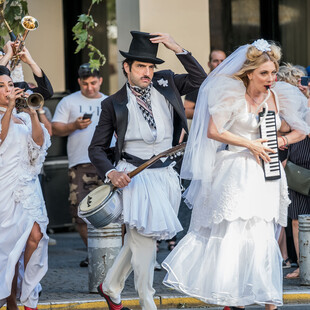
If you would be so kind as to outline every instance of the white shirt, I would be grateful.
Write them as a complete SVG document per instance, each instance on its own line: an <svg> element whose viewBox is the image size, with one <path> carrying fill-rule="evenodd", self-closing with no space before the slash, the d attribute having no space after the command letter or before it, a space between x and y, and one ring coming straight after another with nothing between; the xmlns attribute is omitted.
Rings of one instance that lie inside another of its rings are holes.
<svg viewBox="0 0 310 310"><path fill-rule="evenodd" d="M127 103L128 115L128 124L124 141L123 151L143 159L148 159L172 147L173 127L173 121L171 112L172 108L171 104L166 100L164 96L153 87L151 89L151 98L153 114L157 128L155 132L150 128L148 123L144 118L141 111L138 106L136 98L127 86L128 105Z"/></svg>
<svg viewBox="0 0 310 310"><path fill-rule="evenodd" d="M100 92L101 98L88 98L83 95L80 90L63 98L57 106L52 122L69 123L74 122L77 118L82 116L86 113L92 113L92 122L86 129L76 130L68 136L67 149L69 164L69 168L70 168L79 164L90 163L90 160L88 156L88 148L99 120L99 118L101 111L101 102L108 97Z"/></svg>

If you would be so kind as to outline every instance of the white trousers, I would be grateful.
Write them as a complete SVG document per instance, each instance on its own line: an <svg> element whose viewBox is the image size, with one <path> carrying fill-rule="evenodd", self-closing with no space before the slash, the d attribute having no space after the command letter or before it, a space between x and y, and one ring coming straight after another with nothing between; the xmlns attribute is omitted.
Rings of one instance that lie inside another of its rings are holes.
<svg viewBox="0 0 310 310"><path fill-rule="evenodd" d="M112 266L109 270L105 279L102 285L102 289L106 294L115 299L119 298L125 284L125 282L133 269L134 272L134 278L135 288L138 293L142 310L156 310L157 308L153 298L155 291L153 287L154 269L156 258L156 240L139 234L136 229L131 229L127 226L126 228L127 232L125 236L124 245L120 251Z"/></svg>

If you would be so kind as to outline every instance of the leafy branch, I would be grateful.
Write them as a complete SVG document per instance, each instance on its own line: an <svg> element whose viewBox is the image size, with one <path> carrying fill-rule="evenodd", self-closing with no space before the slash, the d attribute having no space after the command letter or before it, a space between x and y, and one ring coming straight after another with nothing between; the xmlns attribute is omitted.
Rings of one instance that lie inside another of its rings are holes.
<svg viewBox="0 0 310 310"><path fill-rule="evenodd" d="M6 4L3 12L4 14L5 19L16 36L20 33L24 33L25 30L21 24L21 20L24 16L28 15L28 5L26 0L9 0L5 1L1 0L0 3L1 4L5 3ZM4 37L8 35L9 32L3 20L2 16L0 16L0 46L3 47L5 43Z"/></svg>
<svg viewBox="0 0 310 310"><path fill-rule="evenodd" d="M73 33L74 33L73 40L76 41L77 45L75 52L76 53L80 52L83 49L87 47L89 50L89 54L88 52L90 66L92 70L99 70L100 66L104 65L106 61L106 57L93 45L93 37L89 33L90 28L94 28L98 25L94 20L91 14L91 10L94 4L98 4L104 0L92 0L91 4L88 10L87 14L82 14L78 16L78 21L72 29Z"/></svg>

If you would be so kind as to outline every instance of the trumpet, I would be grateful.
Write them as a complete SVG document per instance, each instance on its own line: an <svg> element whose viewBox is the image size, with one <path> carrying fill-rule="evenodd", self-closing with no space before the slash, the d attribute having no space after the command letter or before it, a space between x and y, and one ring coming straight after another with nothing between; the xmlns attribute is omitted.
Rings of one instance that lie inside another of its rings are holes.
<svg viewBox="0 0 310 310"><path fill-rule="evenodd" d="M21 21L22 26L25 30L23 35L22 36L19 34L16 39L14 43L13 52L14 50L14 56L12 57L10 66L11 72L20 62L20 57L18 54L23 50L25 43L26 38L29 32L29 31L33 31L37 29L38 27L38 22L34 17L30 16L24 16Z"/></svg>
<svg viewBox="0 0 310 310"><path fill-rule="evenodd" d="M39 93L32 93L27 97L24 95L22 95L22 97L16 99L15 104L16 109L18 113L22 111L22 109L27 108L31 108L35 110L36 110L40 109L43 105L44 104L44 100L43 96Z"/></svg>

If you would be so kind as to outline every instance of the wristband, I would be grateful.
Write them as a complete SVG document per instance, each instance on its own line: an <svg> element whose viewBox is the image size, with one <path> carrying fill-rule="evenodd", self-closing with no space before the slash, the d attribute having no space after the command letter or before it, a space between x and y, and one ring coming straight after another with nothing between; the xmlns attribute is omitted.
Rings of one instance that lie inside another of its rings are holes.
<svg viewBox="0 0 310 310"><path fill-rule="evenodd" d="M285 136L285 135L281 137L285 138L286 142L286 145L284 146L288 147L289 145L288 139L287 136Z"/></svg>
<svg viewBox="0 0 310 310"><path fill-rule="evenodd" d="M37 110L38 114L43 114L47 113L43 110L39 110L38 112Z"/></svg>
<svg viewBox="0 0 310 310"><path fill-rule="evenodd" d="M283 147L288 147L288 138L285 136L280 136L284 142L284 143Z"/></svg>

